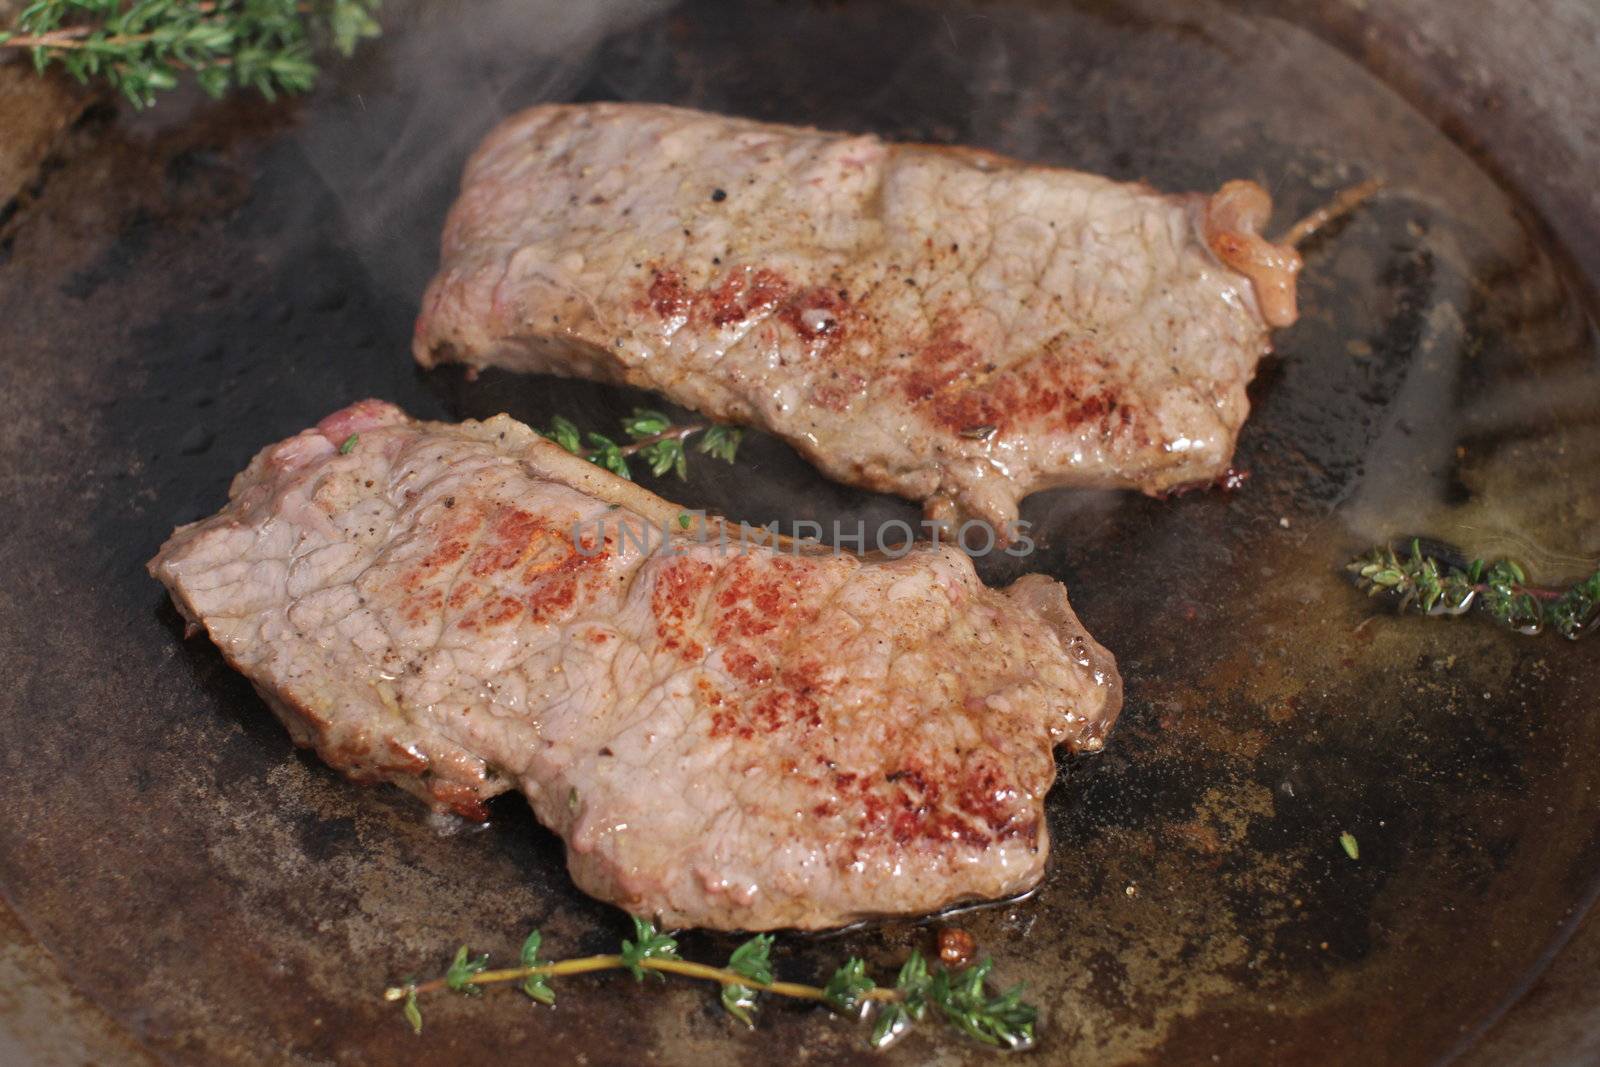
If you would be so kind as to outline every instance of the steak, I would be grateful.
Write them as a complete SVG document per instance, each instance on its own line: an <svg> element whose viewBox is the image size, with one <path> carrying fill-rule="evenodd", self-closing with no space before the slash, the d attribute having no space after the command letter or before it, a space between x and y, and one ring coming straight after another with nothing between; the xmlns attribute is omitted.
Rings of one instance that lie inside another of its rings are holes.
<svg viewBox="0 0 1600 1067"><path fill-rule="evenodd" d="M1260 237L1272 203L1254 182L1230 182L1214 195L1171 195L1078 172L1025 164L978 150L903 144L649 105L537 106L502 123L473 155L443 235L442 258L415 330L414 355L425 367L448 361L608 380L657 391L716 420L754 424L784 438L834 479L919 500L941 522L981 517L1003 532L1025 494L1055 486L1134 488L1152 494L1215 480L1226 471L1249 406L1244 389L1270 345L1270 329L1294 321L1297 253Z"/></svg>
<svg viewBox="0 0 1600 1067"><path fill-rule="evenodd" d="M1049 843L1042 801L1056 776L1052 748L1098 749L1121 704L1114 660L1078 623L1061 584L1031 575L1000 592L981 585L967 556L948 546L918 545L901 558L845 555L692 514L555 446L508 416L456 425L415 421L388 403L363 401L260 453L232 484L229 503L217 515L177 530L149 566L181 610L251 682L299 741L356 780L394 782L439 807L481 820L489 796L520 788L541 822L565 839L571 876L586 892L665 923L735 929L827 928L875 915L930 912L960 901L1008 897L1040 879Z"/></svg>

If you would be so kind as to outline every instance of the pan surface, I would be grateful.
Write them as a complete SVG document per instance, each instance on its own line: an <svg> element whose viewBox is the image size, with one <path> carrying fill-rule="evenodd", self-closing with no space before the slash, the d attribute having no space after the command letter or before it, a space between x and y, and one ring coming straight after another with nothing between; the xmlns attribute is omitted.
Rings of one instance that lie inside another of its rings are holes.
<svg viewBox="0 0 1600 1067"><path fill-rule="evenodd" d="M429 816L405 793L350 784L299 751L245 683L183 625L142 567L174 525L211 513L255 450L369 394L430 418L565 416L607 430L643 396L575 381L415 370L407 353L412 321L464 155L497 118L539 100L643 99L909 139L967 144L1182 190L1250 176L1274 191L1280 227L1362 177L1386 177L1388 192L1309 247L1302 317L1258 376L1237 459L1244 487L1161 501L1104 493L1044 493L1024 507L1042 542L1033 558L980 561L993 584L1039 569L1067 582L1079 615L1122 665L1128 705L1103 755L1068 759L1048 806L1055 853L1037 895L954 918L1044 1010L1038 1061L1086 1064L1427 1064L1473 1054L1559 953L1600 887L1600 726L1594 682L1600 645L1382 613L1347 586L1340 565L1367 544L1414 531L1524 562L1550 582L1586 574L1600 557L1600 364L1584 271L1598 247L1552 222L1572 200L1519 193L1529 169L1441 126L1418 100L1419 75L1398 93L1361 64L1341 5L1314 31L1255 8L1202 4L587 4L482 0L472 5L388 5L385 35L301 102L170 100L145 115L92 105L0 227L0 483L4 668L0 895L71 987L117 1034L105 1046L179 1063L492 1063L537 1052L537 1062L706 1064L867 1060L863 1028L811 1008L775 1003L745 1032L696 984L641 987L619 975L570 980L552 1010L509 994L426 1002L427 1030L414 1038L380 990L402 976L434 974L460 942L507 959L532 925L560 955L610 950L624 919L571 887L558 843L515 797L497 800L487 828ZM915 519L911 505L829 484L778 442L755 436L733 468L695 461L687 482L646 482L674 499L752 522ZM927 924L887 923L828 938L780 938L779 974L814 981L855 953L883 977L932 936ZM991 1053L927 1026L880 1057L891 1063L981 1063ZM1503 1044L1497 1062L1565 1062L1566 1051ZM692 933L685 953L720 959L734 941ZM0 1027L45 1025L0 1004Z"/></svg>

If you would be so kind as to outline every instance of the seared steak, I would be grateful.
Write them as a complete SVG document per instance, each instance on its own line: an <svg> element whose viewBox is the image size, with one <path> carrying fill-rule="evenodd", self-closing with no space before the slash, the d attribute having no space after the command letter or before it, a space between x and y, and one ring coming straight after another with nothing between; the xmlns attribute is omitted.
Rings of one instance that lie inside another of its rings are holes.
<svg viewBox="0 0 1600 1067"><path fill-rule="evenodd" d="M1151 494L1216 478L1226 470L1248 408L1245 389L1275 327L1294 321L1297 253L1258 236L1272 205L1253 182L1229 182L1217 195L1170 195L1073 171L1033 166L975 150L906 145L648 105L539 106L502 123L474 154L444 233L441 266L426 295L413 350L424 366L446 361L604 379L656 390L715 419L755 424L787 439L832 478L925 501L932 518L982 517L1002 529L1024 495L1051 486L1131 487Z"/></svg>
<svg viewBox="0 0 1600 1067"><path fill-rule="evenodd" d="M983 586L960 551L923 544L901 559L852 557L806 546L739 544L740 530L695 516L558 448L508 416L457 425L415 422L389 404L366 400L259 454L235 482L220 514L177 530L150 565L182 611L258 689L296 737L355 779L393 781L440 807L481 819L486 797L520 787L541 821L566 839L572 877L589 893L668 923L726 928L831 927L874 914L927 912L955 902L1017 894L1041 877L1048 844L1042 801L1054 778L1053 745L1098 749L1121 703L1115 662L1080 626L1059 583L1032 575L999 592Z"/></svg>

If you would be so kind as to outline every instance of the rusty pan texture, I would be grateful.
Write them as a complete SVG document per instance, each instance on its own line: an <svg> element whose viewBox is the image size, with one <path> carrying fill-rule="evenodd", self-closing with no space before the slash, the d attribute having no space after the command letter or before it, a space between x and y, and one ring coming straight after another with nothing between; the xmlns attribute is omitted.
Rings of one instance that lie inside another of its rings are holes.
<svg viewBox="0 0 1600 1067"><path fill-rule="evenodd" d="M429 1001L420 1039L378 995L389 981L435 972L459 942L508 958L530 925L561 955L606 950L625 932L621 915L572 889L558 843L515 797L497 801L486 829L430 817L398 790L352 786L301 752L204 640L192 641L142 565L173 526L212 512L251 453L351 400L374 394L428 418L567 415L601 429L642 398L582 382L416 370L405 353L417 300L465 152L500 114L543 99L643 99L986 148L1182 189L1252 176L1274 190L1284 222L1363 176L1389 178L1383 198L1309 247L1304 316L1261 372L1238 456L1244 488L1159 501L1109 494L1043 494L1023 511L1046 535L1032 560L983 563L994 583L1035 568L1066 580L1085 623L1120 657L1128 706L1104 755L1069 759L1048 808L1056 851L1037 895L955 918L1044 1009L1038 1062L1089 1064L1579 1063L1593 1043L1595 931L1578 928L1600 882L1600 725L1594 683L1600 646L1382 614L1350 590L1338 565L1370 541L1415 531L1526 561L1542 579L1573 578L1600 558L1600 380L1587 277L1600 245L1569 170L1541 175L1532 154L1600 163L1593 122L1537 103L1563 78L1594 75L1554 63L1546 86L1489 87L1495 57L1440 44L1488 5L1418 4L1409 42L1398 5L1031 4L483 3L389 7L389 33L302 102L172 100L144 116L69 96L33 127L52 155L0 215L0 493L3 511L0 883L0 978L60 992L0 1000L0 1049L67 1063L45 1020L81 1029L81 1059L135 1055L183 1064L728 1063L979 1063L991 1054L929 1028L874 1058L860 1028L810 1007L774 1003L744 1032L695 984L643 989L615 974L567 981L553 1010L509 994ZM700 461L671 497L751 521L914 518L910 505L828 484L778 442L755 438L732 470ZM825 938L780 938L778 972L813 981L853 953L886 975L933 927L890 922ZM1600 18L1552 2L1545 26L1595 30ZM716 959L734 942L691 933L686 951Z"/></svg>

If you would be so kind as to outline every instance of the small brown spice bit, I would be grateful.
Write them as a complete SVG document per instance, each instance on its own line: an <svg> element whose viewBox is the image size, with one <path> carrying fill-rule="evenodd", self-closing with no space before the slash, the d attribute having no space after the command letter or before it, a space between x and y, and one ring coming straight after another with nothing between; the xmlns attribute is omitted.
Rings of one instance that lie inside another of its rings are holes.
<svg viewBox="0 0 1600 1067"><path fill-rule="evenodd" d="M938 951L941 962L948 966L963 966L973 958L977 950L977 944L972 935L958 928L947 927L940 930L938 934Z"/></svg>

